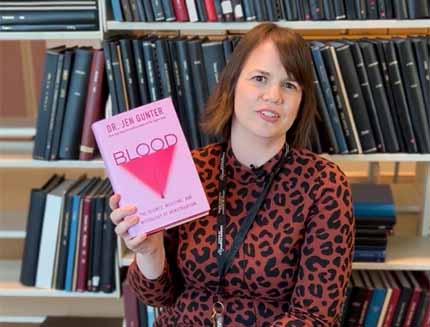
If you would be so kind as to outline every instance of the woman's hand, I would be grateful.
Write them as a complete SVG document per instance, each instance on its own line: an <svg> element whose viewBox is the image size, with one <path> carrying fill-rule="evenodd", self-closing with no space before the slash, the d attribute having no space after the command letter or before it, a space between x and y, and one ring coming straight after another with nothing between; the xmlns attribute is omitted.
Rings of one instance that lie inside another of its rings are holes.
<svg viewBox="0 0 430 327"><path fill-rule="evenodd" d="M133 206L126 206L119 208L120 194L115 194L110 197L109 202L110 208L113 210L110 216L111 220L116 226L115 230L116 234L122 238L126 246L132 251L144 255L142 256L153 255L162 250L164 250L163 235L163 231L157 232L149 236L145 233L141 233L135 237L131 237L128 233L128 229L137 223L138 223L139 219L135 214L137 212L137 208Z"/></svg>

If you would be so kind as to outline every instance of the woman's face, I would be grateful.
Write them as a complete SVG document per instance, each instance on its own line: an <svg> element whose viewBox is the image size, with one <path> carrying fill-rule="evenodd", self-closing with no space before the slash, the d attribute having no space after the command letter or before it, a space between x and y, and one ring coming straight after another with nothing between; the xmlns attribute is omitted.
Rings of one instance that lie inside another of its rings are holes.
<svg viewBox="0 0 430 327"><path fill-rule="evenodd" d="M235 91L234 108L234 112L232 122L232 130L240 133L242 137L247 135L266 139L269 141L281 139L285 140L285 134L292 125L298 113L302 95L302 90L299 84L285 70L280 60L278 52L274 44L271 40L266 40L254 49L250 54L239 76Z"/></svg>

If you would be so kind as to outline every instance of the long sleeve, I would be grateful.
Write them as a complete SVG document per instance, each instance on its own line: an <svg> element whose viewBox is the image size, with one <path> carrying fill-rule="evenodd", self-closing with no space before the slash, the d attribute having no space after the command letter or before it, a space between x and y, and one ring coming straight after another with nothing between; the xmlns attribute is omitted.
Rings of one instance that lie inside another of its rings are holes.
<svg viewBox="0 0 430 327"><path fill-rule="evenodd" d="M351 191L347 179L339 168L335 165L330 163L319 175L310 191L310 197L314 200L305 223L304 240L301 249L301 256L296 284L293 293L288 311L284 316L273 323L273 327L283 326L288 327L304 326L308 327L315 326L322 327L337 326L351 271L352 261L352 253L354 241L354 219L352 209Z"/></svg>
<svg viewBox="0 0 430 327"><path fill-rule="evenodd" d="M163 272L157 279L153 280L146 279L139 269L135 259L129 268L127 277L131 287L139 299L146 304L154 306L168 306L174 303L183 285L183 282L176 263L176 258L178 239L178 229L175 228L165 231L164 240L166 254L166 258Z"/></svg>

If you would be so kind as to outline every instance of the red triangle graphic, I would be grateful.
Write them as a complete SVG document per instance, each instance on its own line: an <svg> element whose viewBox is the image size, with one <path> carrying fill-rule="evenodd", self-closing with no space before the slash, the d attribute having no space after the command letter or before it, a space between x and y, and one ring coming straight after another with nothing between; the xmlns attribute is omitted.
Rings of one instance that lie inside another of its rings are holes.
<svg viewBox="0 0 430 327"><path fill-rule="evenodd" d="M151 154L136 158L122 165L120 165L137 178L161 197L164 198L165 194L165 190L169 176L175 145L171 145L165 149L159 150Z"/></svg>

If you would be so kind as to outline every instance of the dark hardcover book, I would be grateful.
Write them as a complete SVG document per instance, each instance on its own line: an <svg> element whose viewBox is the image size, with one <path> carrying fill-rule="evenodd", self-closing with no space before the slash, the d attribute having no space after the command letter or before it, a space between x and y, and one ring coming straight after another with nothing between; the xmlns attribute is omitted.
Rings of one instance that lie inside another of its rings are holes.
<svg viewBox="0 0 430 327"><path fill-rule="evenodd" d="M403 323L406 317L407 309L409 303L413 292L412 287L410 283L402 271L391 271L392 274L398 283L401 287L401 292L398 303L396 307L394 318L392 324L393 327L399 327L403 326Z"/></svg>
<svg viewBox="0 0 430 327"><path fill-rule="evenodd" d="M141 15L142 13L140 10L141 8L137 3L138 0L129 0L130 8L132 16L132 18L134 22L138 22L143 20L146 18Z"/></svg>
<svg viewBox="0 0 430 327"><path fill-rule="evenodd" d="M66 107L62 134L59 152L59 159L78 159L79 155L79 151L80 139L82 128L88 84L90 68L92 57L92 50L83 48L75 50L75 59L73 69L71 76L69 91Z"/></svg>
<svg viewBox="0 0 430 327"><path fill-rule="evenodd" d="M197 8L198 20L202 22L207 22L208 20L207 11L206 13L205 4L205 0L195 0L196 8Z"/></svg>
<svg viewBox="0 0 430 327"><path fill-rule="evenodd" d="M398 62L395 48L393 42L390 40L381 40L387 62L387 69L390 79L390 85L393 95L393 99L396 104L394 108L397 112L399 123L401 127L400 133L402 137L405 149L408 153L414 153L418 152L416 140L411 120L410 110L408 105Z"/></svg>
<svg viewBox="0 0 430 327"><path fill-rule="evenodd" d="M412 273L417 281L421 285L423 292L422 297L420 300L419 306L417 308L417 313L415 318L414 316L414 321L412 322L412 326L426 326L425 324L429 325L430 319L430 280L426 272L414 271Z"/></svg>
<svg viewBox="0 0 430 327"><path fill-rule="evenodd" d="M369 251L365 250L354 250L353 257L353 261L356 262L385 262L386 255L386 251L385 250L379 251L373 250Z"/></svg>
<svg viewBox="0 0 430 327"><path fill-rule="evenodd" d="M381 74L378 59L373 44L366 42L359 42L366 68L370 85L372 91L376 106L378 108L377 112L379 116L379 121L384 123L384 127L382 130L385 146L388 152L399 152L399 146L390 109Z"/></svg>
<svg viewBox="0 0 430 327"><path fill-rule="evenodd" d="M125 327L135 327L139 326L139 309L138 300L127 279L126 278L122 285L123 301L124 313Z"/></svg>
<svg viewBox="0 0 430 327"><path fill-rule="evenodd" d="M131 6L129 0L119 0L121 1L121 5L122 9L125 19L125 21L129 22L133 22L134 20L132 13Z"/></svg>
<svg viewBox="0 0 430 327"><path fill-rule="evenodd" d="M171 22L176 20L176 18L172 4L170 0L161 0L161 3L166 22ZM156 16L158 15L157 13Z"/></svg>
<svg viewBox="0 0 430 327"><path fill-rule="evenodd" d="M254 5L256 16L256 20L259 21L267 21L268 19L268 17L266 5L264 1L258 0L254 0Z"/></svg>
<svg viewBox="0 0 430 327"><path fill-rule="evenodd" d="M154 39L150 38L142 40L142 48L144 61L144 65L148 84L149 96L150 102L152 102L160 99L160 95L159 93L160 89L158 83L158 72L155 57L155 48Z"/></svg>
<svg viewBox="0 0 430 327"><path fill-rule="evenodd" d="M347 15L344 1L342 0L333 0L335 16L336 21L337 20L342 20L347 18Z"/></svg>
<svg viewBox="0 0 430 327"><path fill-rule="evenodd" d="M187 140L191 137L188 135L189 131L186 128L186 119L185 104L183 82L180 76L179 66L180 64L178 58L176 46L176 42L177 38L168 39L168 45L171 65L172 69L173 77L173 88L175 96L173 99L179 120L181 125L183 129Z"/></svg>
<svg viewBox="0 0 430 327"><path fill-rule="evenodd" d="M365 314L369 305L371 294L370 290L366 289L358 270L353 271L351 276L352 286L350 305L349 313L347 321L347 326L363 326Z"/></svg>
<svg viewBox="0 0 430 327"><path fill-rule="evenodd" d="M377 0L377 9L378 13L377 13L379 18L382 19L387 19L386 12L386 0Z"/></svg>
<svg viewBox="0 0 430 327"><path fill-rule="evenodd" d="M299 7L300 18L301 17L303 17L303 20L310 20L312 19L311 12L310 3L309 1L311 0L304 0L306 1L300 0L296 0L296 2Z"/></svg>
<svg viewBox="0 0 430 327"><path fill-rule="evenodd" d="M65 194L64 201L63 218L62 216L60 227L59 225L58 244L56 266L56 271L55 278L53 284L55 289L64 290L65 288L65 279L67 263L67 253L69 241L69 233L70 221L72 213L72 197L75 193L87 180L85 175L81 175L78 179L73 187Z"/></svg>
<svg viewBox="0 0 430 327"><path fill-rule="evenodd" d="M136 10L136 13L134 13L134 18L138 17L137 18L139 22L145 22L146 20L145 12L143 2L142 0L130 0L132 7L132 8Z"/></svg>
<svg viewBox="0 0 430 327"><path fill-rule="evenodd" d="M318 130L316 125L314 123L311 128L311 132L309 142L308 140L309 145L305 147L313 152L318 154L322 153L322 145Z"/></svg>
<svg viewBox="0 0 430 327"><path fill-rule="evenodd" d="M109 44L110 41L103 41L103 51L105 59L105 65L108 85L111 102L112 108L112 114L115 115L119 113L118 101L113 72L112 62L111 51Z"/></svg>
<svg viewBox="0 0 430 327"><path fill-rule="evenodd" d="M382 42L383 40L376 40L374 39L370 42L374 44L374 48L377 54L381 75L383 80L389 106L394 127L394 131L395 131L398 144L399 151L406 152L406 147L401 136L400 128L400 124L397 110L396 109L396 105L394 101L394 98L390 84L390 80L387 66L387 62L384 51Z"/></svg>
<svg viewBox="0 0 430 327"><path fill-rule="evenodd" d="M192 81L199 81L199 83L194 83L194 91L198 115L198 118L200 118L204 111L206 101L209 95L208 90L207 80L203 60L203 56L201 43L202 43L200 39L193 39L188 42L188 52L189 54L192 77ZM201 131L199 132L200 140L200 144L203 146L209 144L209 139L207 135Z"/></svg>
<svg viewBox="0 0 430 327"><path fill-rule="evenodd" d="M28 215L26 225L26 235L25 239L19 281L26 286L35 286L40 244L46 200L47 194L55 188L64 180L64 176L60 176L55 174L40 188L35 188L31 190L30 198L30 202L28 210Z"/></svg>
<svg viewBox="0 0 430 327"><path fill-rule="evenodd" d="M394 5L392 0L385 0L385 16L387 19L391 19L394 18L394 10L393 5Z"/></svg>
<svg viewBox="0 0 430 327"><path fill-rule="evenodd" d="M211 94L219 80L220 76L225 65L225 59L224 54L223 45L222 41L213 41L209 42L205 42L202 44L202 48L205 67L206 75L208 83L209 94Z"/></svg>
<svg viewBox="0 0 430 327"><path fill-rule="evenodd" d="M171 67L172 67L170 60L169 49L167 40L163 38L159 38L155 40L155 50L158 70L159 78L160 90L161 98L170 97L175 97L175 93L173 89L173 76Z"/></svg>
<svg viewBox="0 0 430 327"><path fill-rule="evenodd" d="M346 326L347 320L348 314L349 316L349 311L351 304L352 288L353 288L350 281L349 282L346 291L346 293L344 301L342 305L341 316L339 320L340 326Z"/></svg>
<svg viewBox="0 0 430 327"><path fill-rule="evenodd" d="M112 0L110 1L111 5L113 18L115 21L123 22L124 21L124 17L121 6L120 1L121 0Z"/></svg>
<svg viewBox="0 0 430 327"><path fill-rule="evenodd" d="M315 87L315 91L317 99L317 105L321 114L323 123L324 123L327 133L329 141L329 153L339 153L339 147L336 140L336 136L331 121L329 112L325 102L323 93L318 78L316 71L314 66L312 66L313 70Z"/></svg>
<svg viewBox="0 0 430 327"><path fill-rule="evenodd" d="M50 160L54 138L55 129L57 129L59 125L55 125L58 108L58 103L60 94L60 90L62 75L64 60L64 47L63 50L58 50L58 56L57 67L55 77L53 84L52 103L52 107L50 111L50 114L48 126L48 131L44 158L47 160Z"/></svg>
<svg viewBox="0 0 430 327"><path fill-rule="evenodd" d="M138 300L138 304L139 320L139 327L149 327L148 324L148 314L147 305L142 302Z"/></svg>
<svg viewBox="0 0 430 327"><path fill-rule="evenodd" d="M354 0L355 2L355 8L357 16L357 19L362 20L368 19L367 14L367 0Z"/></svg>
<svg viewBox="0 0 430 327"><path fill-rule="evenodd" d="M141 1L143 5L143 9L145 17L147 22L152 22L156 21L155 14L155 11L153 7L155 1L145 0L139 0L137 1ZM158 19L157 21L164 20L164 17L159 17L163 19Z"/></svg>
<svg viewBox="0 0 430 327"><path fill-rule="evenodd" d="M412 324L415 316L417 312L418 307L420 304L420 300L422 296L424 293L424 291L414 276L411 271L404 271L404 275L408 280L409 281L412 288L412 293L410 301L409 301L404 322L405 327L406 326L421 326Z"/></svg>
<svg viewBox="0 0 430 327"><path fill-rule="evenodd" d="M343 130L342 129L342 124L338 113L334 96L332 91L330 82L324 63L320 50L320 47L324 45L321 43L314 43L311 47L311 52L313 60L314 65L323 94L327 110L329 114L330 121L334 132L339 149L339 153L348 153L348 148Z"/></svg>
<svg viewBox="0 0 430 327"><path fill-rule="evenodd" d="M346 41L350 46L351 50L354 60L356 70L359 80L364 100L365 100L367 110L375 139L376 145L379 152L385 152L386 150L382 129L377 112L376 106L371 89L361 50L357 42L350 41Z"/></svg>
<svg viewBox="0 0 430 327"><path fill-rule="evenodd" d="M254 0L243 0L242 2L243 4L243 8L246 22L247 21L256 21L257 19L256 11L255 8L254 4Z"/></svg>
<svg viewBox="0 0 430 327"><path fill-rule="evenodd" d="M129 105L129 109L135 108L141 105L141 103L138 88L138 83L136 74L134 58L131 44L131 40L127 39L121 39L119 42L121 50L121 57L124 69L124 76L126 83L126 88L128 101Z"/></svg>
<svg viewBox="0 0 430 327"><path fill-rule="evenodd" d="M123 82L123 78L120 60L119 49L118 41L112 39L109 44L111 59L113 77L115 86L116 93L116 97L118 104L118 111L119 113L129 110L126 97L126 94L124 93Z"/></svg>
<svg viewBox="0 0 430 327"><path fill-rule="evenodd" d="M146 71L144 65L144 60L142 46L142 39L131 39L133 49L135 69L136 74L140 100L140 102L142 105L146 104L150 102L148 89L147 82Z"/></svg>
<svg viewBox="0 0 430 327"><path fill-rule="evenodd" d="M73 68L74 48L70 48L65 50L64 55L64 59L62 72L60 85L59 96L57 107L57 111L56 115L55 126L63 126L64 115L66 104L68 92L68 88L70 79L70 75ZM61 139L62 129L60 128L54 128L54 132L53 136L51 153L49 159L52 160L57 160L58 158L59 148Z"/></svg>
<svg viewBox="0 0 430 327"><path fill-rule="evenodd" d="M225 20L224 18L223 9L221 3L223 1L219 0L214 0L213 3L216 14L216 21L217 21L221 22Z"/></svg>
<svg viewBox="0 0 430 327"><path fill-rule="evenodd" d="M385 204L394 205L394 202L391 188L389 184L384 184L362 183L351 183L351 189L353 197L353 203L366 203L374 205ZM394 213L390 211L390 214Z"/></svg>
<svg viewBox="0 0 430 327"><path fill-rule="evenodd" d="M111 188L106 198L105 197L105 202L103 220L103 227L102 246L103 250L101 259L102 261L101 265L100 288L101 291L107 293L112 293L115 289L115 269L116 235L114 230L115 226L110 219L111 210L109 206L109 198L112 194Z"/></svg>
<svg viewBox="0 0 430 327"><path fill-rule="evenodd" d="M279 5L279 1L265 0L264 0L264 4L267 10L267 20L270 21L275 21L279 20L279 18L277 14L277 8L275 2L278 2Z"/></svg>
<svg viewBox="0 0 430 327"><path fill-rule="evenodd" d="M321 20L325 19L323 8L323 1L321 0L308 0L310 9L311 19L314 20Z"/></svg>
<svg viewBox="0 0 430 327"><path fill-rule="evenodd" d="M355 67L353 58L350 47L349 45L336 42L329 43L334 47L345 85L346 90L359 137L363 152L368 153L376 152L377 148L371 127L368 114L367 114L365 101L362 93L358 76Z"/></svg>
<svg viewBox="0 0 430 327"><path fill-rule="evenodd" d="M367 9L367 19L378 19L378 13L377 0L367 0L367 5L366 3Z"/></svg>
<svg viewBox="0 0 430 327"><path fill-rule="evenodd" d="M287 0L283 0L282 2L284 15L287 21L292 21L299 20L299 14L298 9L295 2L293 1Z"/></svg>
<svg viewBox="0 0 430 327"><path fill-rule="evenodd" d="M394 18L399 19L405 19L409 18L408 15L407 0L392 0L393 5L394 17Z"/></svg>
<svg viewBox="0 0 430 327"><path fill-rule="evenodd" d="M93 159L96 151L96 145L94 136L91 127L93 123L103 118L106 101L105 73L104 75L105 67L105 63L103 50L94 50L90 73L84 116L83 121L80 148L79 160L89 160Z"/></svg>
<svg viewBox="0 0 430 327"><path fill-rule="evenodd" d="M410 38L412 46L414 51L416 64L420 82L421 89L424 96L424 100L427 111L427 116L430 125L430 67L429 54L429 50L427 46L427 42L425 38L420 38L416 37L414 38Z"/></svg>
<svg viewBox="0 0 430 327"><path fill-rule="evenodd" d="M348 20L354 20L358 19L358 16L356 12L355 5L355 0L345 0L346 14Z"/></svg>
<svg viewBox="0 0 430 327"><path fill-rule="evenodd" d="M320 48L320 50L327 72L335 102L345 137L347 142L349 153L361 153L361 147L352 114L348 108L349 104L344 86L342 88L343 82L342 77L340 73L339 66L337 63L337 59L334 48L328 45L327 45Z"/></svg>
<svg viewBox="0 0 430 327"><path fill-rule="evenodd" d="M46 11L23 11L20 10L16 11L2 11L0 14L0 25L20 25L43 24L96 24L98 15L97 11L93 10L78 10Z"/></svg>
<svg viewBox="0 0 430 327"><path fill-rule="evenodd" d="M407 0L408 11L408 15L410 19L417 19L428 18L430 15L430 5L428 1L424 0Z"/></svg>
<svg viewBox="0 0 430 327"><path fill-rule="evenodd" d="M91 274L89 275L91 278L91 291L98 292L100 289L101 265L101 260L103 253L103 224L104 206L105 200L108 195L107 193L110 187L109 180L105 179L102 187L97 195L95 199L94 212L92 221L93 225L91 230L93 231L91 235L92 243L92 250L90 255L91 265Z"/></svg>
<svg viewBox="0 0 430 327"><path fill-rule="evenodd" d="M233 42L231 38L226 38L222 41L223 43L224 54L225 62L227 63L233 51Z"/></svg>
<svg viewBox="0 0 430 327"><path fill-rule="evenodd" d="M334 4L335 1L331 0L323 0L323 8L324 16L326 20L333 20L337 19L336 16ZM343 6L343 3L342 4Z"/></svg>
<svg viewBox="0 0 430 327"><path fill-rule="evenodd" d="M38 113L36 127L36 132L32 156L33 158L42 160L45 159L45 152L48 135L48 129L52 108L52 104L56 74L58 63L59 53L56 48L45 50L44 70L42 82L40 90Z"/></svg>
<svg viewBox="0 0 430 327"><path fill-rule="evenodd" d="M196 105L194 101L195 97L193 84L191 67L188 53L187 40L185 39L177 39L176 44L177 52L179 64L179 69L180 77L183 83L185 105L184 109L186 114L186 124L189 129L189 137L188 142L191 148L194 149L200 146L199 132L198 123L198 115L195 110Z"/></svg>
<svg viewBox="0 0 430 327"><path fill-rule="evenodd" d="M420 83L410 40L406 39L395 39L394 41L397 49L401 73L404 81L409 108L414 109L410 111L415 134L418 145L418 148L421 153L426 153L430 152L430 133L428 117L426 113L425 105L421 88L419 87Z"/></svg>

